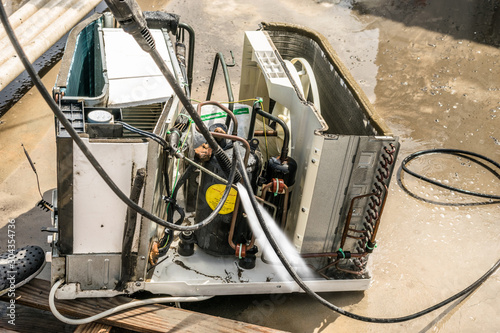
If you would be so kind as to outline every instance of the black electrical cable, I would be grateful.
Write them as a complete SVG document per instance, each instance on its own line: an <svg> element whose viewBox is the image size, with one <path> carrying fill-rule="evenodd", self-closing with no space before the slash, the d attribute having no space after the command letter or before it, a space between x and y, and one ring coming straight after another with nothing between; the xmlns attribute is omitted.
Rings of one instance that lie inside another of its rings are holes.
<svg viewBox="0 0 500 333"><path fill-rule="evenodd" d="M196 168L190 164L182 175L177 182L171 196L165 198L165 200L169 202L180 215L180 218L174 223L178 224L182 223L185 217L184 209L177 205L176 201L179 190L184 185L191 174ZM162 238L159 242L160 244L160 254L165 254L168 250L173 241L174 235L173 230L169 229L166 229ZM168 221L171 221L173 218L173 214L169 210L167 217Z"/></svg>
<svg viewBox="0 0 500 333"><path fill-rule="evenodd" d="M163 176L165 192L166 192L168 198L171 195L170 190L170 181L169 177L168 170L167 158L165 157L164 156L163 161L162 172Z"/></svg>
<svg viewBox="0 0 500 333"><path fill-rule="evenodd" d="M186 182L188 178L189 178L191 174L195 169L195 167L194 166L190 164L186 169L185 171L179 179L176 184L172 194L172 199L175 201L177 197L178 192Z"/></svg>
<svg viewBox="0 0 500 333"><path fill-rule="evenodd" d="M97 172L110 188L126 205L134 210L138 213L156 223L171 229L181 231L191 231L198 230L211 222L223 207L231 189L236 171L236 166L232 165L229 174L229 180L222 197L214 211L203 221L197 224L190 226L180 226L162 219L152 214L131 200L122 192L105 171L86 145L79 136L59 108L43 84L40 78L32 66L22 48L11 26L5 11L3 3L0 2L0 19L12 44L30 77L44 99L70 136ZM201 120L200 128L205 126ZM230 162L226 155L226 159Z"/></svg>
<svg viewBox="0 0 500 333"><path fill-rule="evenodd" d="M443 184L434 180L430 179L411 170L407 166L409 162L421 156L429 154L446 154L466 158L486 169L500 180L500 174L492 168L481 161L482 160L494 165L496 168L500 169L500 164L487 157L480 154L468 151L456 149L430 149L416 152L407 156L402 162L397 174L397 179L398 185L402 188L404 192L414 198L428 203L449 206L474 206L496 204L500 203L500 196L474 192L458 188ZM457 192L472 196L490 199L489 201L458 203L450 203L440 202L424 198L410 191L403 182L403 171L414 177L425 182L444 188L448 190Z"/></svg>
<svg viewBox="0 0 500 333"><path fill-rule="evenodd" d="M160 144L165 150L169 150L169 146L167 142L161 137L153 133L142 130L122 121L116 121L117 124L121 124L123 127L131 132L139 134L146 137L150 138Z"/></svg>
<svg viewBox="0 0 500 333"><path fill-rule="evenodd" d="M159 245L159 251L160 255L164 255L167 252L171 245L174 239L174 230L170 229L165 229L164 235L161 240L160 238ZM178 212L180 216L176 222L174 222L178 225L179 225L184 221L185 217L185 213L183 208L176 204L172 204L173 208L174 209ZM173 213L169 213L169 221L173 221Z"/></svg>
<svg viewBox="0 0 500 333"><path fill-rule="evenodd" d="M497 270L500 265L500 260L497 261L485 274L472 284L463 290L447 299L433 306L413 314L405 316L392 318L375 318L363 316L346 311L339 307L329 302L317 294L311 289L307 285L299 276L281 250L276 240L273 235L269 230L260 211L258 203L254 196L249 195L252 206L256 214L263 231L284 267L298 285L309 295L328 308L342 315L361 321L375 323L395 323L402 322L414 319L436 310L446 305L463 296L465 296L477 289L483 282ZM237 145L235 145L234 154L237 158L238 167L242 176L244 186L250 195L253 192L250 181L245 169L246 169Z"/></svg>

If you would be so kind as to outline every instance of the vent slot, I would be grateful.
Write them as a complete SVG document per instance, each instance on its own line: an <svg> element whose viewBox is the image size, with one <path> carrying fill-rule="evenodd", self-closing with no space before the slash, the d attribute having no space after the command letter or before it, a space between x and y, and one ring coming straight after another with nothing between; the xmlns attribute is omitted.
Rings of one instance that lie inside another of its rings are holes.
<svg viewBox="0 0 500 333"><path fill-rule="evenodd" d="M163 109L165 103L156 103L154 104L123 108L122 111L122 118L124 122L142 130L149 132L153 132L156 125ZM140 135L126 130L124 130L123 137L141 137Z"/></svg>

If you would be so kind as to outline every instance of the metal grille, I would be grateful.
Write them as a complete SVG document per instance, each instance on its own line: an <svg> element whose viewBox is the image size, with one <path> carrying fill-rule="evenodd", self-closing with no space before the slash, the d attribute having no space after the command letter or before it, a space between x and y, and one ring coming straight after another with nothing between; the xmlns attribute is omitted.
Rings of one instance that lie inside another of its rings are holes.
<svg viewBox="0 0 500 333"><path fill-rule="evenodd" d="M157 103L153 104L126 108L122 108L122 120L127 123L135 127L145 131L152 132L154 129L164 107L164 103ZM133 133L129 131L125 130L124 133L124 137L140 137L140 135Z"/></svg>

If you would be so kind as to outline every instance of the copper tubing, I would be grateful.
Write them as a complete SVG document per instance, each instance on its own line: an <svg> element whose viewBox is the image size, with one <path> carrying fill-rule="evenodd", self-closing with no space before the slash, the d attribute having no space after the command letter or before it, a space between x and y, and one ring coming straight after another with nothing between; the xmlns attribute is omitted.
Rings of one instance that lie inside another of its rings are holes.
<svg viewBox="0 0 500 333"><path fill-rule="evenodd" d="M247 165L250 152L250 146L248 142L243 138L233 135L226 134L215 132L211 132L212 136L216 138L228 139L233 141L237 141L242 142L245 148L245 154L244 159L245 165Z"/></svg>
<svg viewBox="0 0 500 333"><path fill-rule="evenodd" d="M240 200L239 195L236 199L235 203L235 207L231 221L230 230L228 238L228 242L231 247L232 248L236 250L236 244L234 244L233 240L235 225L240 203ZM247 248L249 248L253 247L255 241L255 237L252 233L252 237L250 242L247 246Z"/></svg>
<svg viewBox="0 0 500 333"><path fill-rule="evenodd" d="M284 204L282 216L281 221L281 228L284 228L286 220L287 212L288 208L288 204L289 190L288 186L284 185L285 196L284 199ZM266 195L273 183L271 182L262 187L262 191L261 198L264 199Z"/></svg>
<svg viewBox="0 0 500 333"><path fill-rule="evenodd" d="M337 270L352 274L356 275L360 275L364 274L364 272L363 270L357 271L350 270L341 268L340 269L339 264L338 262L335 266L335 267Z"/></svg>
<svg viewBox="0 0 500 333"><path fill-rule="evenodd" d="M235 209L234 209L231 221L229 234L228 237L228 242L232 249L236 250L236 246L233 241L234 232L237 215L239 208L240 203L240 199L238 195L235 202Z"/></svg>
<svg viewBox="0 0 500 333"><path fill-rule="evenodd" d="M214 105L221 109L223 111L227 113L229 117L233 120L233 128L232 135L236 136L237 134L238 127L238 123L234 113L224 106L219 103L215 101L204 101L206 102L199 103L197 107L197 111L200 116L201 116L201 110L202 106L207 105ZM199 131L197 126L196 129Z"/></svg>
<svg viewBox="0 0 500 333"><path fill-rule="evenodd" d="M396 150L395 146L393 145L395 144L390 143L391 150L388 150L385 146L384 148L385 152L390 155L392 155Z"/></svg>
<svg viewBox="0 0 500 333"><path fill-rule="evenodd" d="M349 234L345 237L347 237L359 240L363 240L365 237L360 236L356 236L350 235Z"/></svg>
<svg viewBox="0 0 500 333"><path fill-rule="evenodd" d="M369 231L367 230L360 230L349 228L349 231L360 233L365 233Z"/></svg>
<svg viewBox="0 0 500 333"><path fill-rule="evenodd" d="M346 236L347 238L348 231L352 217L352 215L354 207L354 202L359 199L360 199L374 195L374 193L369 193L367 194L366 194L354 197L351 201L350 207L348 213L347 219L344 227L340 245L340 248L343 248L345 244Z"/></svg>
<svg viewBox="0 0 500 333"><path fill-rule="evenodd" d="M271 181L270 183L263 185L262 190L261 198L264 199L265 199L265 193L267 193L268 189L272 186L273 183ZM266 192L264 192L265 190Z"/></svg>
<svg viewBox="0 0 500 333"><path fill-rule="evenodd" d="M247 165L249 157L250 151L250 146L248 142L244 139L240 137L232 135L215 132L211 132L215 138L229 139L229 140L242 142L245 148L245 152L244 161L245 165ZM233 238L237 215L240 203L240 199L238 195L235 202L235 208L232 217L230 226L230 230L228 238L228 242L231 247L236 250L236 246L233 241ZM253 246L255 239L253 235L251 241L247 248L251 248Z"/></svg>
<svg viewBox="0 0 500 333"><path fill-rule="evenodd" d="M327 275L322 273L322 272L327 270L329 268L339 263L340 261L340 259L338 259L334 261L321 268L316 270L316 272L322 276L327 279L331 279Z"/></svg>
<svg viewBox="0 0 500 333"><path fill-rule="evenodd" d="M269 130L265 131L265 134L263 130L257 130L255 131L254 132L254 137L259 136L268 136L273 137L278 136L278 132L277 131Z"/></svg>
<svg viewBox="0 0 500 333"><path fill-rule="evenodd" d="M386 184L384 182L383 185L385 189L385 196L382 202L382 204L379 212L378 217L375 223L375 224L370 241L374 244L380 221L383 211L388 195L388 189Z"/></svg>

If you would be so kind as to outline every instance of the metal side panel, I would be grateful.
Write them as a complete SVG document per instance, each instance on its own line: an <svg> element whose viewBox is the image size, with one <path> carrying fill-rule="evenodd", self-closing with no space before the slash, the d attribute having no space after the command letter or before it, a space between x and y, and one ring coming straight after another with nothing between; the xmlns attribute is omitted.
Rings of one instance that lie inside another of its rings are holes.
<svg viewBox="0 0 500 333"><path fill-rule="evenodd" d="M305 231L303 235L303 244L300 250L301 253L311 253L326 252L330 250L332 234L336 230L346 191L353 168L353 157L356 153L359 142L359 137L353 136L341 136L336 139L328 139L324 141L321 157L318 162L319 166L313 193L309 215Z"/></svg>
<svg viewBox="0 0 500 333"><path fill-rule="evenodd" d="M97 173L78 147L74 143L73 152L73 254L102 253L121 253L124 226L127 210L126 206L113 192ZM108 140L89 142L88 138L83 140L111 178L124 193L129 195L133 178L137 169L146 167L148 143L137 140L137 142L128 142Z"/></svg>
<svg viewBox="0 0 500 333"><path fill-rule="evenodd" d="M337 140L325 140L313 193L312 203L304 235L304 240L301 253L335 252L339 248L351 201L355 197L373 192L388 185L394 164L387 166L388 170L387 177L380 182L380 174L381 164L387 156L386 148L391 148L390 143L397 147L397 138L387 137L339 136ZM361 230L366 229L364 225L366 215L372 202L369 196L355 201L350 227L352 229ZM343 248L346 251L357 252L358 239L348 236ZM386 193L383 189L379 203L383 201ZM376 215L380 212L382 204L379 204L377 210ZM357 238L363 235L349 233ZM391 160L395 160L396 149Z"/></svg>
<svg viewBox="0 0 500 333"><path fill-rule="evenodd" d="M90 255L70 255L66 257L66 261L67 283L79 283L81 290L113 289L119 280L121 271L121 258L120 254L94 254Z"/></svg>
<svg viewBox="0 0 500 333"><path fill-rule="evenodd" d="M374 225L377 217L381 215L392 173L394 168L399 146L398 138L392 137L360 137L359 144L355 156L353 156L353 169L350 180L343 203L343 209L341 213L337 229L335 232L335 239L331 238L330 250L336 251L341 244L342 233L348 216L351 201L356 197L373 193L379 193L378 200L375 195L354 200L351 220L350 221L349 229L362 230L367 230L366 225L368 223ZM371 235L371 231L364 234L357 232L349 232L343 247L346 251L359 252L359 240L355 238L360 236ZM385 162L388 158L393 162L389 164ZM392 150L392 154L387 152ZM366 250L363 245L362 250Z"/></svg>

